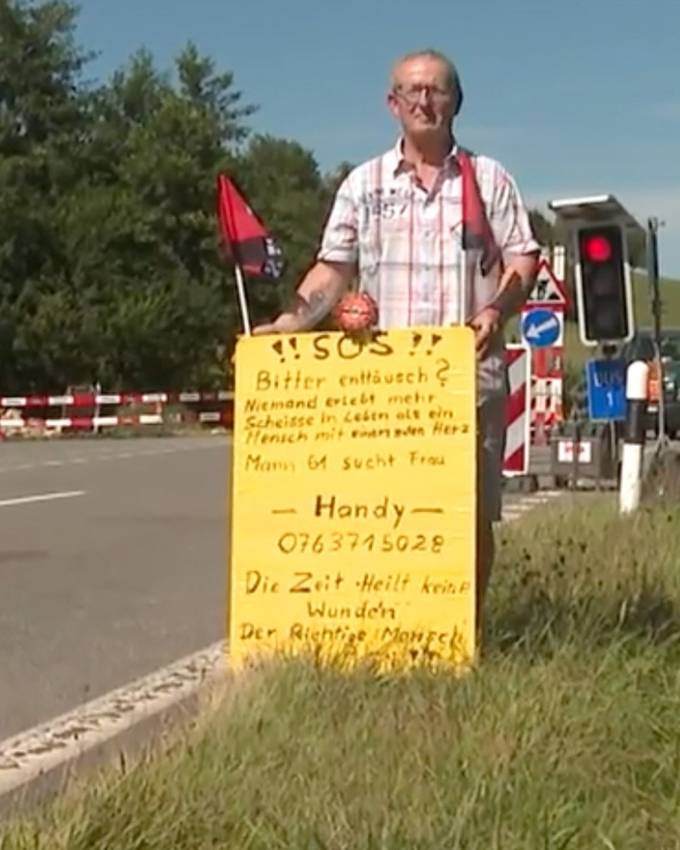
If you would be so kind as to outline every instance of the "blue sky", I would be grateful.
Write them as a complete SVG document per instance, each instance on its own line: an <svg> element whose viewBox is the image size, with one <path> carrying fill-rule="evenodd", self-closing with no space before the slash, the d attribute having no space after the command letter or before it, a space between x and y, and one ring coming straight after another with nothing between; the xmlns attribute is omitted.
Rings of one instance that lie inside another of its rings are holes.
<svg viewBox="0 0 680 850"><path fill-rule="evenodd" d="M187 0L82 0L77 36L81 45L100 54L89 67L88 77L104 80L142 45L151 51L162 69L170 69L173 58L190 39L222 69L232 71L245 100L260 107L250 122L254 130L296 140L312 151L324 171L344 160L357 163L391 146L397 130L384 104L390 66L397 55L430 46L451 56L460 70L466 101L456 125L457 136L465 145L499 159L516 177L526 201L546 213L548 199L606 192L616 195L643 224L651 214L667 222L660 232L661 272L680 278L680 2L676 0L547 0L467 0L429 0L425 4L403 0Z"/></svg>

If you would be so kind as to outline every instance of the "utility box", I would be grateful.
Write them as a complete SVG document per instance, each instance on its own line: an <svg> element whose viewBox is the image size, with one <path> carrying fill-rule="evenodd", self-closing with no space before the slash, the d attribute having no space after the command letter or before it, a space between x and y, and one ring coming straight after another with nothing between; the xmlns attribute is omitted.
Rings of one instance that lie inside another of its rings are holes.
<svg viewBox="0 0 680 850"><path fill-rule="evenodd" d="M579 479L588 479L597 481L616 479L617 475L616 438L611 427L606 425L586 427L578 423L565 423L558 433L553 435L551 441L551 474L557 479L570 479L574 487Z"/></svg>

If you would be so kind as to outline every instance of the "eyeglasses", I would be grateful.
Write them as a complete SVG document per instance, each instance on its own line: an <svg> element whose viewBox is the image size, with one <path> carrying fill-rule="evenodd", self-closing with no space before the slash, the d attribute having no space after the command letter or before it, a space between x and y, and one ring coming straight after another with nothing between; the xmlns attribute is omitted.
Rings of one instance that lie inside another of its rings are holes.
<svg viewBox="0 0 680 850"><path fill-rule="evenodd" d="M452 97L452 91L442 89L436 86L424 85L415 85L405 89L396 86L392 91L395 95L400 97L410 105L416 105L421 102L422 96L424 93L428 99L434 102L442 103L448 100Z"/></svg>

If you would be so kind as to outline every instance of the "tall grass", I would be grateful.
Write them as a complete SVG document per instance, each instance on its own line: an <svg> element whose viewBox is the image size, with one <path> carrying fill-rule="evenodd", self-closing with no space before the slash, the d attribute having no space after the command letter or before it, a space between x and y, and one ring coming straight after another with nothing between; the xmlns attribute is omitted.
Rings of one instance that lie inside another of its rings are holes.
<svg viewBox="0 0 680 850"><path fill-rule="evenodd" d="M1 850L86 850L172 850L202 848L333 850L542 850L550 849L667 850L680 847L680 508L677 502L658 502L623 520L608 496L592 496L571 505L543 508L500 534L500 553L489 600L483 659L475 670L465 677L424 672L378 676L363 668L350 675L306 659L277 663L248 678L204 714L197 728L176 738L153 757L75 789L52 807L7 827Z"/></svg>

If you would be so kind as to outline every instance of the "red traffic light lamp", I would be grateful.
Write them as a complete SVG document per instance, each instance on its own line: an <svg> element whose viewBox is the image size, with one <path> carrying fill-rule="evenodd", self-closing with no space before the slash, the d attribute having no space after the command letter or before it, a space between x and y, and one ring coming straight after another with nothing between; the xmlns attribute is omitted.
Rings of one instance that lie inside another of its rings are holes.
<svg viewBox="0 0 680 850"><path fill-rule="evenodd" d="M606 236L598 235L586 237L583 244L583 254L589 260L596 263L605 262L611 258L612 252L612 247L610 242Z"/></svg>

